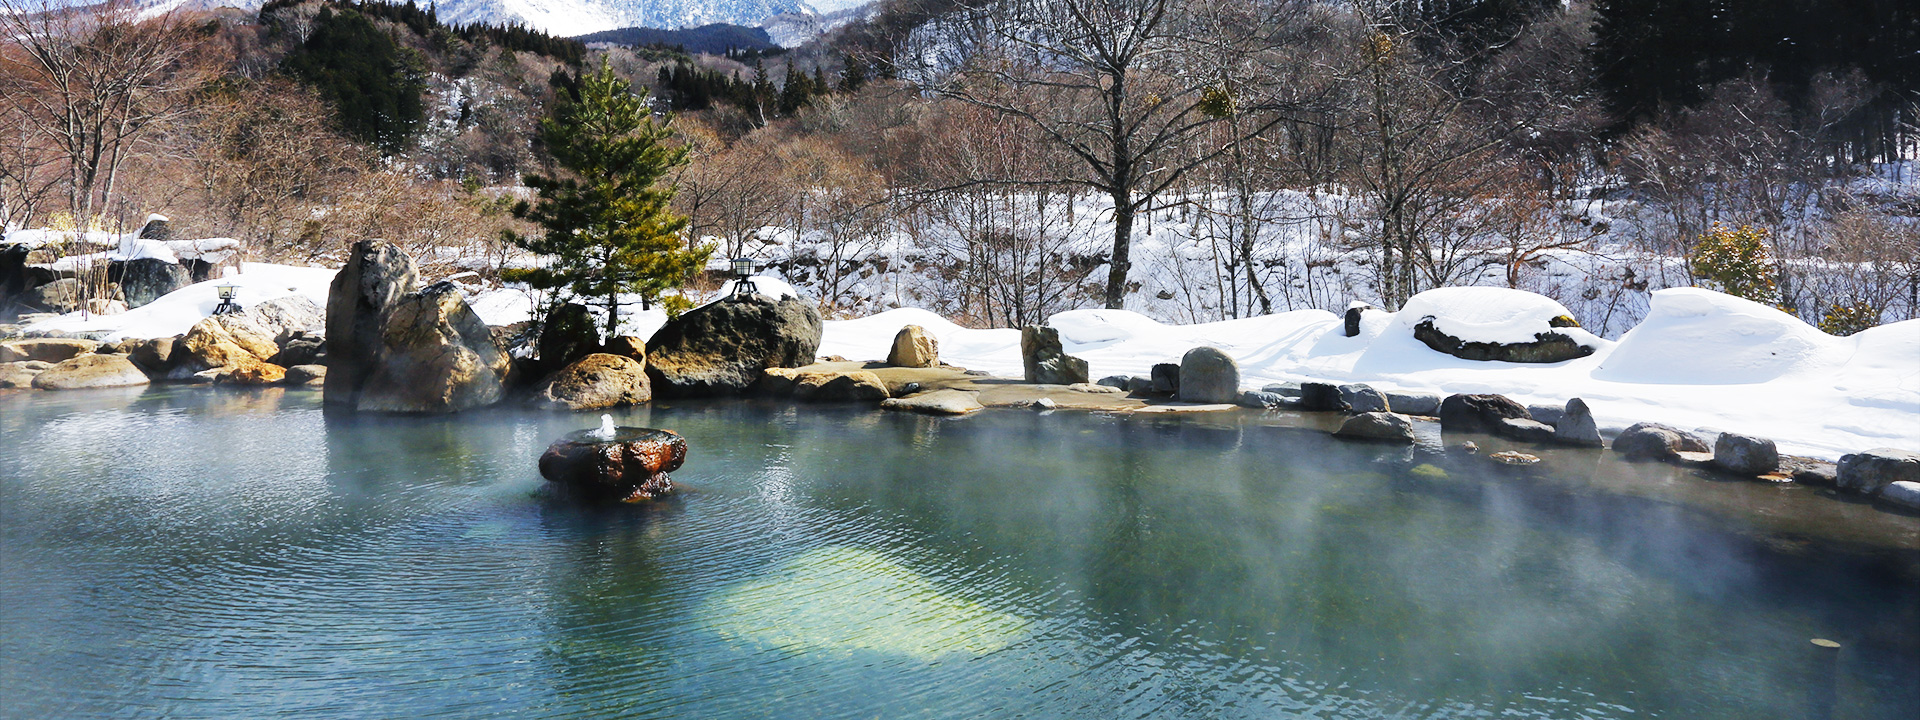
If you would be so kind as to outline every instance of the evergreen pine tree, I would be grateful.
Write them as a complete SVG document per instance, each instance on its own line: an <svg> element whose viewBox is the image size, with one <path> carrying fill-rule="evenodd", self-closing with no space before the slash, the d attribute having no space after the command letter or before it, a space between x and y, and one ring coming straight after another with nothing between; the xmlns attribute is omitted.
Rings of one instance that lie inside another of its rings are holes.
<svg viewBox="0 0 1920 720"><path fill-rule="evenodd" d="M579 79L578 97L563 92L551 116L541 122L540 137L567 177L526 176L524 182L539 193L537 203L519 203L514 214L539 224L545 231L540 236L507 235L516 246L552 259L547 267L515 274L515 278L542 289L565 288L581 299L596 298L607 311L606 340L617 336L620 293L637 293L649 300L659 299L663 291L682 286L704 267L712 248L688 248L680 236L689 221L669 209L674 190L659 183L669 172L687 162L687 149L668 144L673 131L653 120L641 98L630 92L629 86L604 63L599 71ZM677 296L669 299L670 311L684 306Z"/></svg>

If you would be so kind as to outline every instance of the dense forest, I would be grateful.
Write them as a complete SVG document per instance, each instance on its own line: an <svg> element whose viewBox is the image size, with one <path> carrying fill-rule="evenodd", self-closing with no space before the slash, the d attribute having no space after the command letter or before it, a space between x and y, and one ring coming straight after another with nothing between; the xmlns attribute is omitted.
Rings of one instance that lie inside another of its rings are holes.
<svg viewBox="0 0 1920 720"><path fill-rule="evenodd" d="M977 325L1019 325L1073 307L1128 307L1171 320L1197 321L1365 301L1393 307L1426 287L1495 283L1550 294L1601 331L1634 321L1650 288L1727 283L1695 260L1702 243L1739 229L1763 256L1770 302L1837 331L1914 316L1920 305L1920 183L1908 175L1920 138L1920 8L1895 0L887 0L868 16L799 48L719 47L597 37L594 46L517 27L443 25L432 6L332 0L274 0L261 9L140 15L125 5L51 16L9 9L0 73L9 138L0 149L0 206L9 227L126 229L159 211L192 236L240 238L251 259L325 264L352 241L376 236L405 244L439 273L530 263L502 240L529 173L561 173L537 139L539 121L587 69L611 67L667 121L692 161L669 176L689 244L769 263L836 315L918 304ZM47 100L89 94L63 111L128 118L101 131L65 132ZM87 65L79 86L57 71Z"/></svg>

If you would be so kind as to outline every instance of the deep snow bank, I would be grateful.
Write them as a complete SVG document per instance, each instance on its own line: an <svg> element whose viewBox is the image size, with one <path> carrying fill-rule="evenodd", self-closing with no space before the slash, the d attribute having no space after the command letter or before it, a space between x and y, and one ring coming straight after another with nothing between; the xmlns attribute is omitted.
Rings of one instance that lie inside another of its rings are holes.
<svg viewBox="0 0 1920 720"><path fill-rule="evenodd" d="M1218 346L1240 362L1245 387L1284 381L1368 382L1383 388L1441 393L1500 392L1524 402L1562 402L1574 396L1586 398L1603 426L1619 428L1637 421L1658 421L1692 429L1738 431L1774 438L1785 452L1828 457L1879 446L1920 448L1920 319L1883 326L1846 338L1829 336L1778 310L1711 291L1686 287L1654 292L1649 319L1614 344L1594 337L1594 356L1544 365L1467 361L1435 352L1412 337L1411 326L1429 313L1481 338L1529 339L1560 306L1548 298L1496 308L1519 291L1452 287L1415 296L1401 313L1367 312L1358 337L1343 337L1340 319L1328 311L1310 310L1196 325L1166 325L1127 310L1075 310L1051 317L1069 352L1089 360L1092 375L1145 374L1154 363L1175 362L1191 346ZM1021 373L1017 331L965 329L923 310L895 310L852 321L828 322L821 352L857 359L884 358L894 333L905 324L922 324L938 339L944 362L1006 375Z"/></svg>

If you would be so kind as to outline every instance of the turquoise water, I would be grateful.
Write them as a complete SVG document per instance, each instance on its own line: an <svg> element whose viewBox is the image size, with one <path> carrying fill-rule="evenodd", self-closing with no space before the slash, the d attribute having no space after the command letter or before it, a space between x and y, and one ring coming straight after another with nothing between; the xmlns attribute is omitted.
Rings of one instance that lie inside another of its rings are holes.
<svg viewBox="0 0 1920 720"><path fill-rule="evenodd" d="M747 402L681 403L615 415L622 424L669 428L686 435L692 452L675 480L692 491L658 508L586 508L545 493L533 462L548 442L598 416L494 411L449 418L327 420L311 392L161 388L140 392L0 394L0 716L12 718L961 718L1900 718L1920 717L1920 521L1794 488L1718 482L1660 466L1622 465L1594 452L1557 452L1531 470L1498 469L1481 459L1336 442L1294 418L1239 414L1166 419L996 410L960 420ZM1843 643L1833 654L1812 647L1815 636Z"/></svg>

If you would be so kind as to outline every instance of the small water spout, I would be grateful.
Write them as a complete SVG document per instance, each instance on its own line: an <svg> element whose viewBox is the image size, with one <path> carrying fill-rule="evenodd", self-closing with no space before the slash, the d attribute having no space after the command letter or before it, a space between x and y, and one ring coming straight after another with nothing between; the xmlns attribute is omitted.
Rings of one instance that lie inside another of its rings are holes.
<svg viewBox="0 0 1920 720"><path fill-rule="evenodd" d="M603 414L601 418L601 424L597 430L593 431L593 435L598 439L602 441L609 441L613 440L616 434L616 428L613 419L610 414Z"/></svg>

